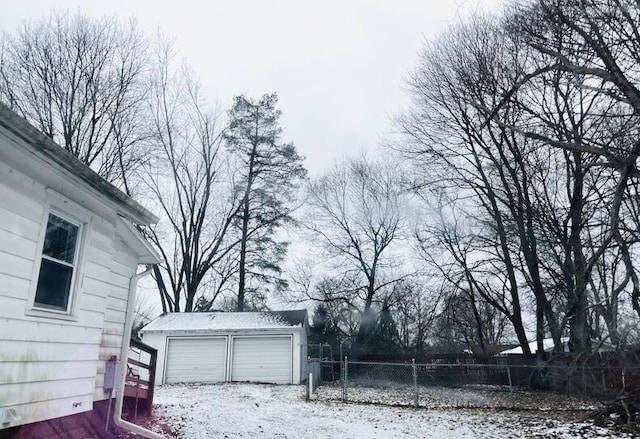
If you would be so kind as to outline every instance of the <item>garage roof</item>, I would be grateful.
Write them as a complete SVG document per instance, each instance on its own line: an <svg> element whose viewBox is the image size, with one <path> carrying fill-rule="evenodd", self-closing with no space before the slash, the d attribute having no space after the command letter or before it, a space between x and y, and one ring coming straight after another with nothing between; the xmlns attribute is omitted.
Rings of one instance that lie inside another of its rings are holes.
<svg viewBox="0 0 640 439"><path fill-rule="evenodd" d="M294 311L235 312L171 313L165 313L144 327L141 331L146 332L180 331L180 330L191 331L231 330L302 327L306 327L307 310L297 310Z"/></svg>

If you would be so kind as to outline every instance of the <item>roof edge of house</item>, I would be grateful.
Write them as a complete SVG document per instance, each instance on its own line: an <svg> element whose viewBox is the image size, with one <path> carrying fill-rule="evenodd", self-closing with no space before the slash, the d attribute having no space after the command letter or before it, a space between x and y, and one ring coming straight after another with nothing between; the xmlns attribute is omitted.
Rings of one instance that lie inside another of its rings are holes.
<svg viewBox="0 0 640 439"><path fill-rule="evenodd" d="M51 165L60 169L65 173L78 178L91 190L104 197L109 201L120 207L129 219L138 225L148 225L157 223L159 219L152 213L101 176L80 160L37 129L24 118L20 116L0 101L0 125L22 140L31 147L33 153L39 156Z"/></svg>

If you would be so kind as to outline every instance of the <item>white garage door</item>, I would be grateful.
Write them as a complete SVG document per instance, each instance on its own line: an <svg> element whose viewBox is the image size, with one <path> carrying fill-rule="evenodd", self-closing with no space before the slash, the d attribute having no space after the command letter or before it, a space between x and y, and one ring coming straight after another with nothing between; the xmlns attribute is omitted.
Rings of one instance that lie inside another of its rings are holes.
<svg viewBox="0 0 640 439"><path fill-rule="evenodd" d="M281 384L290 384L292 372L292 343L290 335L283 337L238 337L233 339L233 355L231 369L231 381L248 381Z"/></svg>
<svg viewBox="0 0 640 439"><path fill-rule="evenodd" d="M168 343L166 364L165 383L212 382L220 382L225 381L226 359L226 347L227 343L225 336L216 338L181 338L169 339Z"/></svg>

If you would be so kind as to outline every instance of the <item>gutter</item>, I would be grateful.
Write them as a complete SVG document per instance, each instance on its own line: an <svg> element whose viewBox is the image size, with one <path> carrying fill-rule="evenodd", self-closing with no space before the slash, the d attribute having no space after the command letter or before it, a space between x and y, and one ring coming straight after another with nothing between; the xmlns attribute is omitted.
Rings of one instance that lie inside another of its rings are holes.
<svg viewBox="0 0 640 439"><path fill-rule="evenodd" d="M118 385L115 410L113 419L116 426L149 439L166 439L164 436L127 421L122 418L122 413L125 385L126 380L128 351L130 346L131 329L132 327L137 283L139 279L151 273L153 267L149 264L143 272L134 274L130 279L129 286L129 298L127 308L124 332L120 357L121 369Z"/></svg>

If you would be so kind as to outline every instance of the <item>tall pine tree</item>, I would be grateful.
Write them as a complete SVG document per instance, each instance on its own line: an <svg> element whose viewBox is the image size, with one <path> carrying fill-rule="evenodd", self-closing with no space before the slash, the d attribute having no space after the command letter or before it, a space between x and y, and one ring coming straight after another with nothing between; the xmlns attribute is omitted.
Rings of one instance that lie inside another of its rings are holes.
<svg viewBox="0 0 640 439"><path fill-rule="evenodd" d="M225 137L230 151L239 158L242 166L240 183L237 190L242 191L242 207L238 213L236 222L240 236L237 311L244 311L248 293L263 293L269 287L281 288L286 285L281 276L281 264L286 253L287 243L276 238L277 232L284 224L293 222L292 213L295 201L295 193L306 176L303 160L292 143L283 142L280 137L282 130L279 124L281 112L276 109L277 94L264 95L258 102L243 95L235 97L233 105L229 113L230 125Z"/></svg>

